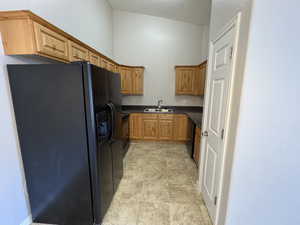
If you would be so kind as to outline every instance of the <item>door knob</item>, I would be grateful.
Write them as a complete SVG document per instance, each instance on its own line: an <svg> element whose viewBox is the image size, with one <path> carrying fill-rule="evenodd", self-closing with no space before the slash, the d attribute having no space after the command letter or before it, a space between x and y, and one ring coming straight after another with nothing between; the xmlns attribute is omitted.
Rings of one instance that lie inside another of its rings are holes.
<svg viewBox="0 0 300 225"><path fill-rule="evenodd" d="M209 132L205 131L203 132L202 133L203 138L204 137L208 137L208 133Z"/></svg>

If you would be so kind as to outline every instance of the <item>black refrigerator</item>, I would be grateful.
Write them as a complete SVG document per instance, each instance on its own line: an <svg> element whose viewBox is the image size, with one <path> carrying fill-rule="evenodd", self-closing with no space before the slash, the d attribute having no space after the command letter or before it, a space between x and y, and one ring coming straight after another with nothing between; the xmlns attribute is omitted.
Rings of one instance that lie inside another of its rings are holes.
<svg viewBox="0 0 300 225"><path fill-rule="evenodd" d="M100 224L109 206L123 174L123 151L120 131L122 113L121 108L120 75L92 65L86 62L79 62L66 64L7 65L20 146L33 221L37 223L44 223L64 225L87 225Z"/></svg>

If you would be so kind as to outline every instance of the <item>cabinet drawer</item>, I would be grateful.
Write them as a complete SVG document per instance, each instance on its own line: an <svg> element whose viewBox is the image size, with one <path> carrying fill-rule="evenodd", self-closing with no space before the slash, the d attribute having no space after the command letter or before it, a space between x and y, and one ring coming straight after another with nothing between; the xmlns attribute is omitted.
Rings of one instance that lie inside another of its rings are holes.
<svg viewBox="0 0 300 225"><path fill-rule="evenodd" d="M44 54L49 56L67 61L69 60L69 52L68 39L57 33L35 22L34 23L34 29L36 41L37 51L39 53Z"/></svg>
<svg viewBox="0 0 300 225"><path fill-rule="evenodd" d="M69 41L70 57L70 61L88 61L89 59L89 51L83 47L71 41Z"/></svg>
<svg viewBox="0 0 300 225"><path fill-rule="evenodd" d="M159 117L160 120L173 120L174 116L173 114L160 114Z"/></svg>
<svg viewBox="0 0 300 225"><path fill-rule="evenodd" d="M150 114L147 113L143 114L143 119L157 119L158 117L158 115L156 114Z"/></svg>

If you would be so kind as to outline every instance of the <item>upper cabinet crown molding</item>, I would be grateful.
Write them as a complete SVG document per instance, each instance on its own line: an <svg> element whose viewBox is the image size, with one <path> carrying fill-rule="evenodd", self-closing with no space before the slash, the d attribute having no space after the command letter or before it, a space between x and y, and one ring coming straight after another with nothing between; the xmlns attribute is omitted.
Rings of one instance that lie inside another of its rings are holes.
<svg viewBox="0 0 300 225"><path fill-rule="evenodd" d="M206 72L207 60L199 65L185 66L175 66L176 74L176 82L175 91L176 95L186 95L203 96L205 87Z"/></svg>
<svg viewBox="0 0 300 225"><path fill-rule="evenodd" d="M113 60L107 57L96 50L57 27L40 17L28 10L19 10L15 11L0 11L0 29L5 55L37 55L65 62L82 61L89 61L93 64L107 69L113 72L117 72L119 71L118 67L124 65L120 65ZM130 68L145 68L141 66L136 67L130 66L126 66Z"/></svg>

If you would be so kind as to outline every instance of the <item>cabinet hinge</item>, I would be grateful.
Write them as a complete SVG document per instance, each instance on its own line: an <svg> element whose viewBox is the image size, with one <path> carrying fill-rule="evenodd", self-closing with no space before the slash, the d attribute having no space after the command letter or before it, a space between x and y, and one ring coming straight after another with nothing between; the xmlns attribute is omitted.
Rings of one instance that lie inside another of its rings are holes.
<svg viewBox="0 0 300 225"><path fill-rule="evenodd" d="M217 203L218 197L216 195L214 199L214 204L217 205Z"/></svg>
<svg viewBox="0 0 300 225"><path fill-rule="evenodd" d="M222 129L221 134L221 138L223 141L224 137L224 129Z"/></svg>

